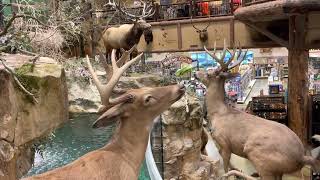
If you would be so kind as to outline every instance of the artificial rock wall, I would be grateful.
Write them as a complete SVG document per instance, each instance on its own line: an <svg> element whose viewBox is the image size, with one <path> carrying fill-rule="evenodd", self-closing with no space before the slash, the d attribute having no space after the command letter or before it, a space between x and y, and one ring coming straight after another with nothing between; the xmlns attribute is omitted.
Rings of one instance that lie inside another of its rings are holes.
<svg viewBox="0 0 320 180"><path fill-rule="evenodd" d="M30 149L31 142L51 132L58 126L68 119L68 106L67 87L63 68L59 65L55 64L53 60L48 61L50 62L36 64L31 73L31 65L27 64L15 66L17 76L26 89L35 94L35 96L38 102L36 103L19 88L14 80L12 75L5 70L0 65L0 180L12 180L20 177L30 169L33 158L33 153ZM8 55L8 62L24 61L23 58L29 58L25 56Z"/></svg>
<svg viewBox="0 0 320 180"><path fill-rule="evenodd" d="M162 114L163 130L163 140L164 162L164 179L169 180L202 180L215 179L218 166L216 162L210 160L200 152L204 142L202 142L201 138L203 131L202 121L203 111L199 100L191 96L186 95L174 104L166 111ZM186 103L186 98L188 99L188 103Z"/></svg>

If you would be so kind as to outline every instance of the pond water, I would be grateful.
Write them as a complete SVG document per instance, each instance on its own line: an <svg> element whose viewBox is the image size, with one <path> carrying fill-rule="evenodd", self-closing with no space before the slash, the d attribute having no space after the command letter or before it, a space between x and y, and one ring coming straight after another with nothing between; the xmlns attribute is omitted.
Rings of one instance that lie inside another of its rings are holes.
<svg viewBox="0 0 320 180"><path fill-rule="evenodd" d="M69 163L75 160L79 157L89 152L102 147L106 144L111 137L113 132L114 126L104 128L96 129L91 128L92 123L98 118L95 114L82 114L76 116L55 131L54 136L50 142L43 144L44 150L41 157L37 152L35 155L35 160L33 168L30 170L26 176L29 176L42 173L55 168L60 167ZM140 172L139 180L150 180L147 169L144 162Z"/></svg>

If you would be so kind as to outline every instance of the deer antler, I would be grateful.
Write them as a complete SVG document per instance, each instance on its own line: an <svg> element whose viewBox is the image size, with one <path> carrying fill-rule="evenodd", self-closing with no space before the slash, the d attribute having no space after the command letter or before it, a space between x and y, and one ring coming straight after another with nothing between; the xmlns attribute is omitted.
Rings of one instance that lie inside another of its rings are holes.
<svg viewBox="0 0 320 180"><path fill-rule="evenodd" d="M193 22L193 17L191 17L191 23L194 29L196 29L198 31L206 31L211 24L211 21L208 22L207 26L203 29L201 29L197 28Z"/></svg>
<svg viewBox="0 0 320 180"><path fill-rule="evenodd" d="M116 50L114 49L113 48L111 57L112 63L112 75L107 84L102 84L99 80L95 72L94 71L88 56L87 57L87 63L89 71L93 79L93 81L97 88L99 92L101 98L101 102L104 107L102 108L109 108L124 101L124 98L120 98L110 99L110 97L115 86L119 80L121 76L126 70L127 68L138 60L140 59L143 54L143 53L140 54L136 57L125 64L121 67L120 68L117 64L116 57ZM125 51L121 57L118 61L122 62L124 60L122 59L127 59L128 57L136 47L136 45L129 50L130 51ZM109 73L111 72L106 72Z"/></svg>
<svg viewBox="0 0 320 180"><path fill-rule="evenodd" d="M99 59L101 63L102 61L102 64L106 72L108 72L106 76L107 81L109 81L111 78L113 73L112 70L112 65L110 65L107 63L107 59L106 58L102 53L103 52L99 51ZM117 61L117 66L120 67L130 58L128 54L126 57L127 58L122 58ZM121 52L122 54L126 52L124 49L120 49L122 50Z"/></svg>
<svg viewBox="0 0 320 180"><path fill-rule="evenodd" d="M155 13L155 8L153 8L153 5L149 3L147 3L141 0L139 1L143 4L143 8L142 15L135 15L128 12L122 9L119 4L118 4L113 0L109 0L107 4L105 4L113 7L119 11L121 13L127 16L132 19L142 19L153 16Z"/></svg>
<svg viewBox="0 0 320 180"><path fill-rule="evenodd" d="M239 51L236 62L235 62L231 64L236 54L237 50L236 46L234 46L233 51L229 50L226 46L226 41L224 38L224 44L223 53L221 57L222 58L218 58L215 54L216 54L216 42L214 42L214 50L212 53L204 46L205 51L215 60L219 63L221 67L220 71L227 71L232 69L240 64L245 58L248 51L249 50L246 50L244 55L241 58L242 53L242 49L239 41ZM231 54L231 57L225 64L224 59L226 55L227 51Z"/></svg>

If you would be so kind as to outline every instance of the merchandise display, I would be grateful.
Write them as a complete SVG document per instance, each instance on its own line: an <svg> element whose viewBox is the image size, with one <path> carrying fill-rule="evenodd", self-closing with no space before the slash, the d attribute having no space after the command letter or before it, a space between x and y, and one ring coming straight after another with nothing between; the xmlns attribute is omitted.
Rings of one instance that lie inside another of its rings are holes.
<svg viewBox="0 0 320 180"><path fill-rule="evenodd" d="M287 118L286 105L284 101L284 97L282 96L261 96L259 97L253 97L251 105L251 112L259 117L275 121L280 123L287 124Z"/></svg>

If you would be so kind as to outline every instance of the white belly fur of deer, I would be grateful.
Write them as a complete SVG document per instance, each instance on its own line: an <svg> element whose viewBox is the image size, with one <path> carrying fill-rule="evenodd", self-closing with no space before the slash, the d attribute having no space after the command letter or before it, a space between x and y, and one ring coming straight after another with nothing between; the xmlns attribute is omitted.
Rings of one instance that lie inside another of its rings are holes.
<svg viewBox="0 0 320 180"><path fill-rule="evenodd" d="M126 93L114 99L109 99L112 90L118 81L122 73L134 62L141 58L141 54L121 67L117 67L115 59L115 50L112 50L112 56L113 74L107 85L101 84L93 70L88 57L87 62L95 84L98 88L103 106L100 110L101 115L92 127L96 128L103 127L118 122L117 128L111 140L105 147L91 152L81 157L75 161L63 167L55 169L51 171L24 179L25 180L34 180L38 179L49 180L134 180L138 178L139 173L146 149L149 135L153 123L153 119L168 108L184 94L184 87L176 85L154 88L144 88L126 91ZM129 52L125 52L121 58L127 58L135 47L133 47Z"/></svg>
<svg viewBox="0 0 320 180"><path fill-rule="evenodd" d="M262 180L274 180L281 179L283 174L294 172L301 169L305 165L310 165L314 168L318 168L319 160L305 155L305 150L302 143L296 134L287 127L279 123L260 118L232 108L227 106L224 101L225 93L224 85L226 79L230 78L235 75L228 71L241 63L245 56L241 57L240 52L237 57L237 61L231 65L230 64L235 55L236 49L233 50L232 59L225 64L223 60L227 51L232 52L225 47L222 57L218 58L215 53L211 53L205 48L208 54L212 56L220 65L219 69L210 71L206 73L202 72L197 73L198 78L206 85L208 90L206 100L208 111L208 116L211 122L213 131L212 135L219 146L221 155L224 163L224 169L227 173L231 154L232 153L248 159L253 163Z"/></svg>

